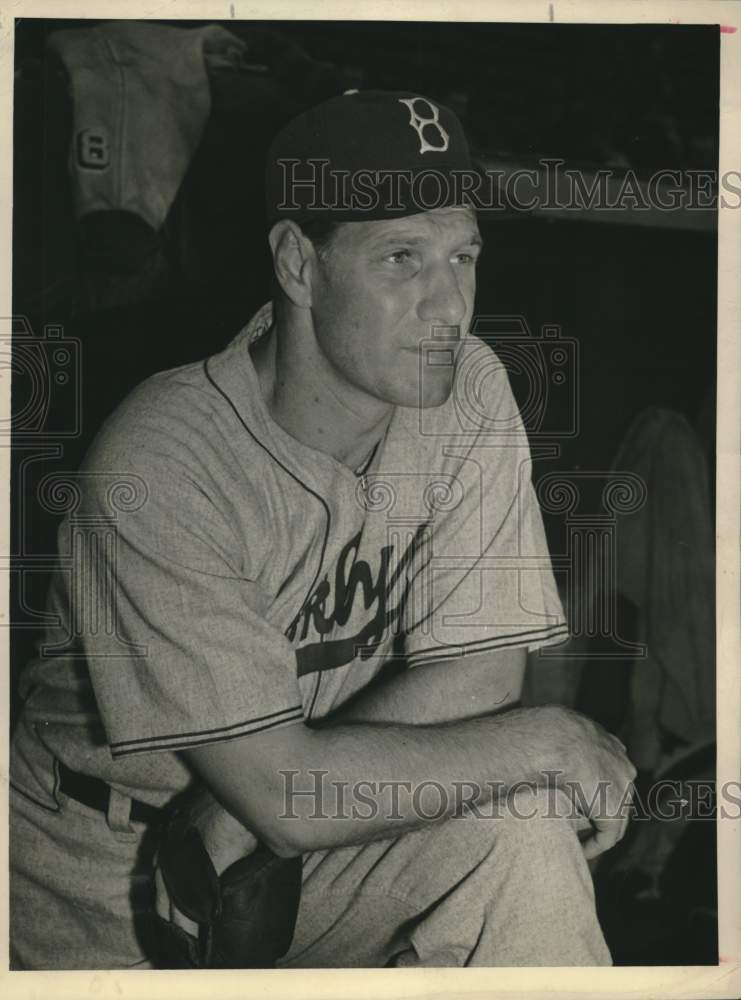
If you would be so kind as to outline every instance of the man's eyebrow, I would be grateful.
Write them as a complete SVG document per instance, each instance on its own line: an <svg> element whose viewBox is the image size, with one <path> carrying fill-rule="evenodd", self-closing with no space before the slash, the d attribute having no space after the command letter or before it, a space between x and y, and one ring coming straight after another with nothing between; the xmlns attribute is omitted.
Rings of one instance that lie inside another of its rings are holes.
<svg viewBox="0 0 741 1000"><path fill-rule="evenodd" d="M402 232L380 234L370 242L373 249L395 244L404 244L410 246L418 246L429 242L430 237L409 231ZM456 242L459 246L471 245L483 247L483 239L478 232L471 231Z"/></svg>

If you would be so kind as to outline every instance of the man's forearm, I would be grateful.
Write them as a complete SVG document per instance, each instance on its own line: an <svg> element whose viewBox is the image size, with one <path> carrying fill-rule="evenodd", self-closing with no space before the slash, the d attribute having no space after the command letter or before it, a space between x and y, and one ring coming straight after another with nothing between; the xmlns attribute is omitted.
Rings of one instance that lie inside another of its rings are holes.
<svg viewBox="0 0 741 1000"><path fill-rule="evenodd" d="M189 751L187 755L222 802L240 822L257 832L279 854L294 854L397 836L432 820L448 818L465 804L481 807L518 781L538 779L541 762L534 738L533 710L518 710L498 716L427 726L364 723L329 725L315 732L302 725L272 733Z"/></svg>
<svg viewBox="0 0 741 1000"><path fill-rule="evenodd" d="M371 685L331 716L333 724L352 721L391 722L419 725L462 720L493 713L517 702L521 695L525 666L525 651L521 649L489 652L406 668L399 673Z"/></svg>

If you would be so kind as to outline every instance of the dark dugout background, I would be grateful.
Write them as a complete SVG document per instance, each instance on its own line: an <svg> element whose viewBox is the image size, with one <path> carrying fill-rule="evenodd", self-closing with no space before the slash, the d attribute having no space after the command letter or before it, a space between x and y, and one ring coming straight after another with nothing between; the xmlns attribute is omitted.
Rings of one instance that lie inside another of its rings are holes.
<svg viewBox="0 0 741 1000"><path fill-rule="evenodd" d="M67 165L73 113L62 66L46 49L46 36L62 28L82 28L97 21L16 21L13 274L16 348L13 360L14 445L11 493L13 677L30 656L43 618L44 596L59 518L39 502L38 486L49 472L74 472L101 422L132 387L152 372L197 360L222 348L269 294L270 263L266 249L262 186L263 156L274 131L302 109L352 86L412 90L453 107L464 121L475 155L487 165L534 168L547 156L590 175L602 167L646 179L659 170L718 171L719 32L717 27L311 22L220 22L249 44L250 69L209 73L213 111L163 229L155 233L139 218L121 213L75 221ZM578 362L568 374L579 393L578 433L558 437L558 455L536 462L535 476L555 469L605 472L631 422L646 406L666 407L686 417L704 445L711 488L714 481L716 326L716 233L714 212L617 212L609 219L585 209L563 214L533 211L486 215L480 222L487 247L479 271L477 314L524 318L533 336L549 325L578 343ZM680 843L658 897L623 879L597 878L598 901L617 964L717 963L714 823L694 826ZM579 707L616 729L626 702L626 663L595 664ZM569 424L567 396L553 396L549 418L555 431ZM59 355L55 329L72 343L71 353ZM513 386L522 403L529 387L513 372ZM550 538L556 543L559 519L546 518ZM621 633L630 635L630 612L626 610Z"/></svg>

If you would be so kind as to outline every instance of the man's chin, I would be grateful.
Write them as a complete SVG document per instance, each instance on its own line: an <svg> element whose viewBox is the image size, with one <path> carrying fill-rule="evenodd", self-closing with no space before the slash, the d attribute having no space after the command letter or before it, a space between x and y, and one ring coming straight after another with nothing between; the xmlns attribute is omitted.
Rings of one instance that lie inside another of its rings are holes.
<svg viewBox="0 0 741 1000"><path fill-rule="evenodd" d="M422 396L418 404L420 408L429 409L439 407L445 404L450 398L452 390L452 383L443 390L433 393L428 393Z"/></svg>
<svg viewBox="0 0 741 1000"><path fill-rule="evenodd" d="M396 405L401 405L409 408L428 409L439 407L445 404L451 396L453 385L453 378L433 378L424 380L408 393L404 393L404 399L399 399Z"/></svg>

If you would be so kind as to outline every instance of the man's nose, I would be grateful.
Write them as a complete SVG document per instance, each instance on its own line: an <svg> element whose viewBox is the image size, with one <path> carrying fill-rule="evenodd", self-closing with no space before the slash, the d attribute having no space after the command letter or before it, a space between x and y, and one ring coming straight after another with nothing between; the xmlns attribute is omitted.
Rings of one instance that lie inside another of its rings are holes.
<svg viewBox="0 0 741 1000"><path fill-rule="evenodd" d="M456 327L460 324L466 313L467 303L461 291L452 266L437 269L430 276L423 295L419 302L417 311L419 319L433 326ZM458 330L450 335L458 338Z"/></svg>

